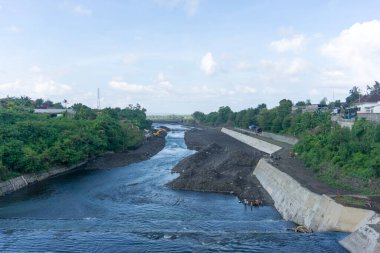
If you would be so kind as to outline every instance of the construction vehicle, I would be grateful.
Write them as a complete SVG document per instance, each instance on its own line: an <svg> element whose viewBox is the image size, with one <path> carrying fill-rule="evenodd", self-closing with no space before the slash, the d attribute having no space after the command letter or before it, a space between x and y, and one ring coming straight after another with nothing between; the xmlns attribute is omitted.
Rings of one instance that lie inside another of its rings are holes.
<svg viewBox="0 0 380 253"><path fill-rule="evenodd" d="M166 133L166 130L163 128L157 128L159 129L155 129L153 133L154 136L159 136L164 133Z"/></svg>

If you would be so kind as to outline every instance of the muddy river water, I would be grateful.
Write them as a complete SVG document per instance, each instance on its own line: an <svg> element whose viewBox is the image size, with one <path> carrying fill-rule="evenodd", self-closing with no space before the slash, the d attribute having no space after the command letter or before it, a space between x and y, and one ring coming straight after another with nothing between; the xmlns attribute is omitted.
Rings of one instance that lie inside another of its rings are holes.
<svg viewBox="0 0 380 253"><path fill-rule="evenodd" d="M167 188L163 185L177 176L169 172L175 164L185 157L195 152L187 149L184 140L184 126L170 126L173 130L167 135L165 148L150 160L110 170L82 171L59 177L20 191L0 200L0 252L13 252L27 251L40 252L53 251L85 252L214 252L346 252L337 242L348 234L331 232L327 233L299 234L288 231L295 224L283 220L273 207L245 208L234 196L220 194L183 191L175 191Z"/></svg>

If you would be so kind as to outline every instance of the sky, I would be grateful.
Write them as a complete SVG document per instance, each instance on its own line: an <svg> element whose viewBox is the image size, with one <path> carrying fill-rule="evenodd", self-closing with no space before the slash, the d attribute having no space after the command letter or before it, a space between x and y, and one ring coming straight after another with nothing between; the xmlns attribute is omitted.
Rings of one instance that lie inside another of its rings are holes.
<svg viewBox="0 0 380 253"><path fill-rule="evenodd" d="M197 110L207 112L216 111L221 106L230 106L232 110L237 111L264 103L271 107L276 106L280 100L286 98L295 102L309 99L316 104L325 97L330 101L339 99L344 100L353 85L360 87L363 91L376 80L380 80L380 0L351 1L347 0L273 0L269 1L249 0L75 0L68 1L50 0L0 0L0 97L11 96L28 96L33 99L42 98L58 102L68 99L69 104L80 103L97 108L97 91L99 87L101 107L123 107L138 103L147 109L147 114L161 114L165 113L190 114Z"/></svg>

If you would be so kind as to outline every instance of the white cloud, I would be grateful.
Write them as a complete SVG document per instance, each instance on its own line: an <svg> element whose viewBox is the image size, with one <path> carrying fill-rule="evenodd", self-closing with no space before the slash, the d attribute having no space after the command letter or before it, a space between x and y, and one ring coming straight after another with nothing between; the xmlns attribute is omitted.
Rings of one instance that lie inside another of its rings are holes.
<svg viewBox="0 0 380 253"><path fill-rule="evenodd" d="M151 86L146 86L137 84L133 84L123 81L110 81L109 84L109 86L117 90L121 90L133 93L154 92L152 91L154 91Z"/></svg>
<svg viewBox="0 0 380 253"><path fill-rule="evenodd" d="M21 82L18 80L17 80L13 82L9 82L0 84L0 91L2 96L8 96L6 95L14 96L12 95L16 92L14 91L19 91L22 87Z"/></svg>
<svg viewBox="0 0 380 253"><path fill-rule="evenodd" d="M285 69L285 73L289 74L291 75L296 74L304 70L306 66L306 62L303 59L297 58L289 62L288 66Z"/></svg>
<svg viewBox="0 0 380 253"><path fill-rule="evenodd" d="M123 64L127 65L131 65L136 64L139 60L138 56L137 55L128 53L129 54L124 55L123 59L122 60Z"/></svg>
<svg viewBox="0 0 380 253"><path fill-rule="evenodd" d="M305 70L307 66L307 62L304 60L300 58L295 58L291 60L287 60L283 59L275 61L269 60L263 60L261 61L261 65L264 69L264 74L268 76L269 74L272 77L276 77L276 78L280 77L284 78L285 77L293 76L300 73L304 70Z"/></svg>
<svg viewBox="0 0 380 253"><path fill-rule="evenodd" d="M0 84L0 96L7 96L5 95L14 96L24 96L26 95L33 98L42 98L49 99L62 98L62 96L67 94L72 91L72 87L66 84L59 83L47 77L41 76L32 81L28 80L18 80L11 82Z"/></svg>
<svg viewBox="0 0 380 253"><path fill-rule="evenodd" d="M283 53L289 51L297 52L301 50L303 47L306 41L305 37L304 36L299 34L300 35L294 35L293 37L289 38L284 38L280 40L276 41L272 41L270 45L274 50L280 53Z"/></svg>
<svg viewBox="0 0 380 253"><path fill-rule="evenodd" d="M80 5L76 5L75 7L74 5L73 12L76 14L82 16L91 16L92 14L92 10L84 6Z"/></svg>
<svg viewBox="0 0 380 253"><path fill-rule="evenodd" d="M352 87L354 84L362 87L373 82L375 80L380 80L380 26L380 21L374 20L369 22L357 23L347 29L342 31L337 37L332 39L321 48L321 54L333 60L335 65L330 67L340 72L325 72L326 77L330 77L332 82L341 83L346 82L347 87Z"/></svg>
<svg viewBox="0 0 380 253"><path fill-rule="evenodd" d="M156 82L159 87L162 88L171 88L172 86L172 84L170 82L161 71L158 75Z"/></svg>
<svg viewBox="0 0 380 253"><path fill-rule="evenodd" d="M37 94L41 97L48 97L52 96L63 95L72 90L72 87L66 84L57 83L57 82L53 80L46 77L41 76L35 80L33 89L36 95Z"/></svg>
<svg viewBox="0 0 380 253"><path fill-rule="evenodd" d="M34 73L39 73L43 70L38 66L35 65L33 66L30 68L29 67L29 72Z"/></svg>
<svg viewBox="0 0 380 253"><path fill-rule="evenodd" d="M216 65L216 63L214 59L213 58L212 54L209 52L202 57L200 69L207 75L211 75L215 73Z"/></svg>
<svg viewBox="0 0 380 253"><path fill-rule="evenodd" d="M135 94L135 95L144 96L150 96L154 95L158 97L167 96L168 96L173 93L172 85L162 72L160 72L157 77L153 84L146 85L129 83L125 81L123 81L113 80L109 82L109 86L114 89L124 91Z"/></svg>

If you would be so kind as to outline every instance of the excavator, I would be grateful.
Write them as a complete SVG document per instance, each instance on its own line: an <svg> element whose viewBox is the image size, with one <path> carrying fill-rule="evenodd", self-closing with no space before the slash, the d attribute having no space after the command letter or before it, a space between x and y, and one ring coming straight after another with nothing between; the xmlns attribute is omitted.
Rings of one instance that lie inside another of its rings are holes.
<svg viewBox="0 0 380 253"><path fill-rule="evenodd" d="M159 128L155 130L154 129L153 135L155 136L159 136L164 133L166 133L166 130L163 128Z"/></svg>

